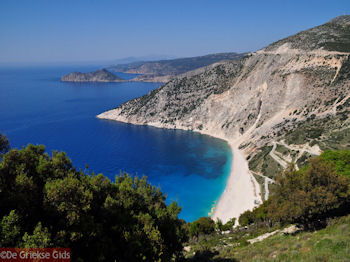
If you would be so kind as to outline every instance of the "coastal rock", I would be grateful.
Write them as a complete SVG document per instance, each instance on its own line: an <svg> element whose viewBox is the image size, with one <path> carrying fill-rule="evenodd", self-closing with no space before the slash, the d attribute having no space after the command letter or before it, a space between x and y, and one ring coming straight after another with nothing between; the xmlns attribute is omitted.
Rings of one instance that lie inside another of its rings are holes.
<svg viewBox="0 0 350 262"><path fill-rule="evenodd" d="M277 234L292 235L300 231L302 229L295 225L291 225L281 230L275 230L275 231L263 234L253 239L246 240L251 244L253 244L259 242L272 236Z"/></svg>
<svg viewBox="0 0 350 262"><path fill-rule="evenodd" d="M66 75L61 78L61 81L70 82L119 82L124 80L105 69L101 69L93 72L85 73L77 72L71 73Z"/></svg>

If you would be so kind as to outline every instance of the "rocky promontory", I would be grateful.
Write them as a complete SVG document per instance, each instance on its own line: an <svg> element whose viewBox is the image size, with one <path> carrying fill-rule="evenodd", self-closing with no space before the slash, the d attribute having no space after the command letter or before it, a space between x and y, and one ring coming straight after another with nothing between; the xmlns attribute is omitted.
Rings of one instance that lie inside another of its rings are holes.
<svg viewBox="0 0 350 262"><path fill-rule="evenodd" d="M93 72L84 73L78 72L69 73L61 78L61 81L68 82L118 82L125 81L114 74L105 69L101 69Z"/></svg>

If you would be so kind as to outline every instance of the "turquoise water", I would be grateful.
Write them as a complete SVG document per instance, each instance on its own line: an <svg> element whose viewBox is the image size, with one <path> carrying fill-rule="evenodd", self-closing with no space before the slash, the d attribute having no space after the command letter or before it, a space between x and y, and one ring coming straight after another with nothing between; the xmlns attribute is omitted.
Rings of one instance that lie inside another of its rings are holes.
<svg viewBox="0 0 350 262"><path fill-rule="evenodd" d="M58 81L61 75L74 71L89 71L97 68L91 67L68 67L54 67L0 68L0 132L5 134L9 137L12 147L20 147L29 143L46 145L49 151L56 150L66 151L76 166L83 169L88 165L90 172L102 173L113 180L116 175L123 171L139 176L146 175L152 184L159 187L168 197L166 202L175 201L183 208L180 217L188 221L192 221L202 216L206 216L220 196L224 189L230 170L231 152L227 143L222 140L188 131L162 129L146 126L138 126L112 121L97 119L96 115L133 98L143 95L160 86L156 83L65 83Z"/></svg>

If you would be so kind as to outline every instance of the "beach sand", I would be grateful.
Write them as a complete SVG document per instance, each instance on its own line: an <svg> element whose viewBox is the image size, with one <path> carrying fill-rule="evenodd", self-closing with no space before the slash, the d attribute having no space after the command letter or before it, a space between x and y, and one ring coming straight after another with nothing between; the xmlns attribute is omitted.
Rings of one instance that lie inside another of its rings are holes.
<svg viewBox="0 0 350 262"><path fill-rule="evenodd" d="M240 214L247 210L251 210L256 206L261 203L260 191L260 187L253 175L249 170L248 163L243 153L237 147L234 142L228 141L231 148L233 157L230 175L227 181L226 187L217 204L211 217L215 220L219 218L223 222L225 223L232 218L238 218ZM236 221L236 226L238 223L238 219Z"/></svg>
<svg viewBox="0 0 350 262"><path fill-rule="evenodd" d="M236 218L236 222L235 225L238 225L238 219L241 214L247 210L251 210L262 203L261 192L259 184L249 169L248 162L243 151L239 150L239 145L246 140L249 135L250 131L243 136L236 136L236 139L231 139L222 133L218 132L217 133L204 131L201 130L200 133L218 138L226 141L230 147L232 152L232 157L230 174L226 182L226 186L213 211L210 215L214 220L220 219L224 224L232 218Z"/></svg>

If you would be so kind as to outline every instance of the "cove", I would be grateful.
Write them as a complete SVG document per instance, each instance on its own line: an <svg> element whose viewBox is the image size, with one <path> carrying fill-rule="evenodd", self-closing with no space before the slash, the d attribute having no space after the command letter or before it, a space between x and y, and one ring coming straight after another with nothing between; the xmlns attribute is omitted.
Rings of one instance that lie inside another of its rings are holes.
<svg viewBox="0 0 350 262"><path fill-rule="evenodd" d="M82 169L88 168L89 172L102 173L113 180L116 175L122 172L126 172L132 175L147 176L150 183L159 187L167 196L167 202L176 201L183 208L180 217L188 221L192 221L208 214L224 190L230 171L232 154L229 146L225 141L208 136L188 131L162 129L146 126L138 126L112 121L97 119L96 115L102 112L115 107L124 102L143 95L159 87L159 83L126 82L122 83L66 83L58 81L61 75L75 71L90 71L98 68L96 66L48 66L44 67L0 67L0 132L6 135L10 140L11 146L19 148L29 143L46 145L48 151L57 150L65 151L72 160L75 166Z"/></svg>

